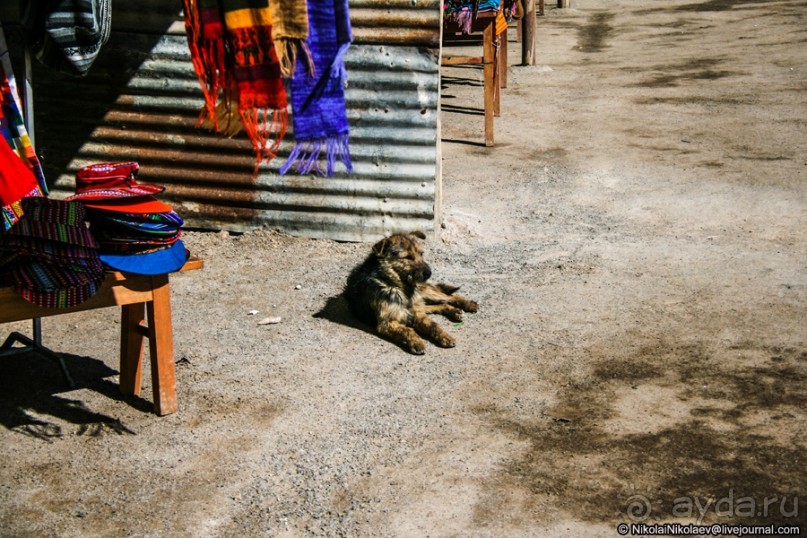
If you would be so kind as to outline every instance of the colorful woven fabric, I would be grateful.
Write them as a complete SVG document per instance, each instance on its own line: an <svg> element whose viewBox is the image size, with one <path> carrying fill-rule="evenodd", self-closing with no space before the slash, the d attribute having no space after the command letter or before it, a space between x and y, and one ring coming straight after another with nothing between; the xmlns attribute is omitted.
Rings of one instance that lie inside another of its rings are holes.
<svg viewBox="0 0 807 538"><path fill-rule="evenodd" d="M297 70L291 80L292 110L295 144L287 162L280 168L280 173L284 174L291 170L304 174L316 172L322 175L333 176L336 161L341 161L349 172L353 171L348 143L349 131L344 93L345 76L344 57L352 40L352 35L347 0L309 0L309 30L308 45L314 60L316 76L312 77L302 70ZM321 158L325 160L325 169L320 164Z"/></svg>
<svg viewBox="0 0 807 538"><path fill-rule="evenodd" d="M0 232L6 231L19 220L23 213L21 201L24 197L42 196L47 193L47 188L39 161L24 125L18 91L11 65L10 57L3 31L0 25L0 132L3 140L0 140Z"/></svg>
<svg viewBox="0 0 807 538"><path fill-rule="evenodd" d="M506 31L509 22L517 12L518 8L518 4L517 0L475 0L470 2L466 0L446 0L444 4L444 16L447 21L455 23L459 26L461 32L465 34L472 34L472 27L473 23L476 19L478 12L493 11L497 11L496 22L496 35L500 35Z"/></svg>
<svg viewBox="0 0 807 538"><path fill-rule="evenodd" d="M94 283L98 286L103 279L103 269L100 259L96 258L92 260L88 260L83 263L64 263L59 265L43 263L35 261L19 266L13 270L12 274L16 280L18 288L41 292L56 292L62 290L68 290Z"/></svg>
<svg viewBox="0 0 807 538"><path fill-rule="evenodd" d="M90 283L73 287L50 292L42 292L35 290L15 286L15 290L26 300L41 307L58 309L71 308L85 302L89 299L98 291L101 283L91 282Z"/></svg>
<svg viewBox="0 0 807 538"><path fill-rule="evenodd" d="M307 2L298 0L269 0L274 41L280 64L283 77L289 78L294 74L298 56L305 62L305 67L308 73L313 76L314 72L314 65L306 40L308 36L308 17Z"/></svg>
<svg viewBox="0 0 807 538"><path fill-rule="evenodd" d="M86 76L102 47L109 38L111 30L111 0L39 0L35 2L29 2L25 23L30 29L31 48L37 59L47 66L73 76Z"/></svg>
<svg viewBox="0 0 807 538"><path fill-rule="evenodd" d="M139 183L135 180L140 168L138 162L117 162L115 163L98 163L80 169L76 174L75 194L65 199L69 201L99 201L123 198L132 198L149 196L163 192L166 188L162 185Z"/></svg>
<svg viewBox="0 0 807 538"><path fill-rule="evenodd" d="M279 60L273 43L271 17L268 0L183 0L186 31L193 64L204 94L205 104L200 122L206 121L219 133L231 136L244 129L251 142L256 155L256 171L261 162L270 160L275 157L288 125L287 97L281 77Z"/></svg>
<svg viewBox="0 0 807 538"><path fill-rule="evenodd" d="M104 278L103 267L97 251L98 244L86 228L84 207L80 203L55 200L43 197L22 199L24 215L0 240L0 279L10 283L19 294L32 303L49 308L65 308L74 306L89 299L98 289Z"/></svg>
<svg viewBox="0 0 807 538"><path fill-rule="evenodd" d="M8 236L30 237L65 243L90 248L97 248L98 244L87 228L84 222L84 208L80 204L62 201L41 197L23 198L22 205L24 216L7 231Z"/></svg>

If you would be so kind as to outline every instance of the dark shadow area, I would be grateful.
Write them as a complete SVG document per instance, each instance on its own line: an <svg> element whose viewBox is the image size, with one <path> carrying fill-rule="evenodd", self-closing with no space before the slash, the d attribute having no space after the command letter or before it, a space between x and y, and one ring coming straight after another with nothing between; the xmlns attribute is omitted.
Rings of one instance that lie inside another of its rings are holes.
<svg viewBox="0 0 807 538"><path fill-rule="evenodd" d="M484 142L474 142L465 140L451 139L442 138L440 142L447 143L458 144L484 148L487 147Z"/></svg>
<svg viewBox="0 0 807 538"><path fill-rule="evenodd" d="M484 87L484 81L479 79L461 77L445 76L441 76L441 89L445 89L452 86L459 86Z"/></svg>
<svg viewBox="0 0 807 538"><path fill-rule="evenodd" d="M168 5L158 10L153 10L142 20L147 22L147 27L133 34L131 23L121 10L122 2L113 2L112 31L109 41L102 48L88 75L80 78L62 74L34 60L33 72L36 148L41 157L44 170L50 186L65 171L98 126L106 122L122 129L126 128L125 119L135 119L139 111L137 103L123 103L118 100L124 94L132 95L133 89L124 89L176 18L178 6ZM113 107L119 110L131 109L131 118L124 118L117 124L106 116ZM133 92L147 97L150 91L147 87ZM109 156L99 155L98 161L117 160ZM129 159L136 160L144 156L131 155Z"/></svg>
<svg viewBox="0 0 807 538"><path fill-rule="evenodd" d="M461 114L479 116L484 116L484 109L473 107L460 106L451 104L442 104L441 109L446 112L456 113Z"/></svg>
<svg viewBox="0 0 807 538"><path fill-rule="evenodd" d="M66 434L58 424L50 421L49 417L79 426L77 435L99 435L105 431L121 434L135 434L117 419L94 411L81 401L67 397L61 394L73 390L88 389L115 400L124 401L141 411L149 413L152 409L151 403L141 398L121 394L118 384L106 378L119 374L98 359L60 353L75 383L73 389L68 388L57 364L40 353L31 351L0 357L0 424L11 430L46 441Z"/></svg>
<svg viewBox="0 0 807 538"><path fill-rule="evenodd" d="M616 16L612 13L595 13L586 24L578 27L578 49L582 52L591 53L602 52L607 46L606 41L613 31L613 27L609 23Z"/></svg>
<svg viewBox="0 0 807 538"><path fill-rule="evenodd" d="M321 310L313 315L314 318L323 319L371 334L375 334L374 328L356 318L351 312L348 304L343 295L329 297Z"/></svg>
<svg viewBox="0 0 807 538"><path fill-rule="evenodd" d="M593 378L581 384L571 383L559 393L560 403L534 419L513 418L497 407L477 408L476 412L487 419L492 427L528 444L524 454L505 464L492 482L488 500L477 507L476 516L481 523L496 509L498 496L515 488L529 498L524 507L531 517L540 517L552 499L564 499L558 510L569 510L571 517L604 524L628 521L683 523L700 518L702 522L759 525L803 523L803 512L799 519L797 497L807 489L807 451L795 440L800 436L793 411L807 408L807 352L798 349L750 344L731 347L718 359L700 345L660 341L626 351L626 358L596 356L597 351L589 349L595 362ZM667 417L664 398L647 415L626 416L627 410L648 409L641 406L616 406L630 396L647 384L644 403L651 405L658 387L681 387L675 403L687 411L662 425L653 417ZM606 424L613 419L642 422L647 427L613 428ZM752 365L725 359L744 355L757 358Z"/></svg>

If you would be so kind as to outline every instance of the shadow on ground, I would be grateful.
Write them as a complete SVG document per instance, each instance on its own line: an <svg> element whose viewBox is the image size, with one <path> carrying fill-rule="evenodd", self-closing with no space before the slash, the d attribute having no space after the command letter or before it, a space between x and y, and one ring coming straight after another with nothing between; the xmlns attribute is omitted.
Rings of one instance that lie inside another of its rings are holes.
<svg viewBox="0 0 807 538"><path fill-rule="evenodd" d="M36 352L29 351L0 358L0 423L8 429L46 441L63 436L65 428L58 423L67 423L77 425L77 435L98 435L105 429L119 434L134 433L116 418L94 411L82 401L65 396L69 392L88 389L113 399L123 401L144 412L151 412L151 404L142 398L121 395L118 384L107 378L119 374L97 359L66 354L61 355L76 384L73 388L68 387L57 363Z"/></svg>
<svg viewBox="0 0 807 538"><path fill-rule="evenodd" d="M679 344L662 340L633 350L626 358L608 357L589 349L597 364L590 380L563 389L560 403L535 420L514 419L498 408L478 408L476 412L487 419L492 427L527 443L526 453L504 465L491 483L491 494L476 508L476 520L482 525L516 489L527 499L522 509L539 520L553 500L564 499L561 509L569 511L569 516L603 524L629 520L670 522L692 520L708 523L792 524L798 520L798 495L806 489L807 455L803 447L804 433L792 428L799 410L807 407L807 352L798 349L741 345L710 353L705 346ZM672 410L659 407L654 396L662 391L678 391ZM756 357L753 362L715 357L722 353L732 357ZM630 401L643 392L645 403Z"/></svg>

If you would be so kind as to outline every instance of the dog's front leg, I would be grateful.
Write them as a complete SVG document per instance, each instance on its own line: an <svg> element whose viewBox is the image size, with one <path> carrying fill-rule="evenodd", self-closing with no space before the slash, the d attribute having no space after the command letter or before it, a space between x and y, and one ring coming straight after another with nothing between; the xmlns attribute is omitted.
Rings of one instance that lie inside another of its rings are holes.
<svg viewBox="0 0 807 538"><path fill-rule="evenodd" d="M414 330L403 323L393 320L379 322L377 326L377 330L379 334L392 340L402 345L414 354L420 355L425 354L425 346L423 341Z"/></svg>
<svg viewBox="0 0 807 538"><path fill-rule="evenodd" d="M425 336L441 347L450 348L455 346L455 341L451 336L444 332L440 325L429 318L425 312L416 312L414 317L413 328L419 333Z"/></svg>
<svg viewBox="0 0 807 538"><path fill-rule="evenodd" d="M428 314L440 314L455 322L460 322L463 318L463 311L456 307L446 304L433 304L431 305L424 305L424 311Z"/></svg>

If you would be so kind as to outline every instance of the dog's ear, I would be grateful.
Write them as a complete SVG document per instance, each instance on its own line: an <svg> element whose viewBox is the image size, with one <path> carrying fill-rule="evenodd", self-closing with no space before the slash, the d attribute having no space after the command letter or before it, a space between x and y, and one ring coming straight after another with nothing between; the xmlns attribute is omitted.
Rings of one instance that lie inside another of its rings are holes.
<svg viewBox="0 0 807 538"><path fill-rule="evenodd" d="M427 239L425 233L419 230L415 230L417 231L410 232L410 234L423 240Z"/></svg>
<svg viewBox="0 0 807 538"><path fill-rule="evenodd" d="M372 248L372 252L377 256L383 256L389 245L389 238L384 238L375 244Z"/></svg>

